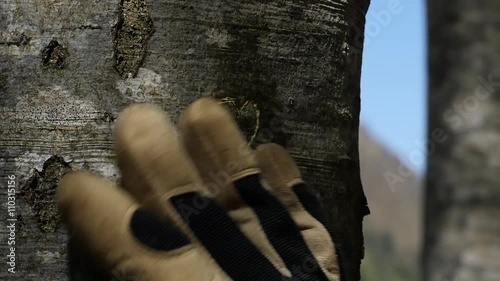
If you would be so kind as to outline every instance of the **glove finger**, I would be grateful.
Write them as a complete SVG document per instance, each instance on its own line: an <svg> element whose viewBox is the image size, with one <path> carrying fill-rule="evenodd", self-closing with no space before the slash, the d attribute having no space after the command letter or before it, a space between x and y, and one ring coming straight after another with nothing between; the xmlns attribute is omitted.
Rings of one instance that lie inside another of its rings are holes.
<svg viewBox="0 0 500 281"><path fill-rule="evenodd" d="M256 150L256 156L261 172L262 177L272 190L280 199L287 208L292 212L302 212L304 211L293 191L293 186L304 183L299 170L292 158L284 148L273 143L259 145ZM302 228L310 228L313 226L308 226L308 222L303 222L304 224L298 226Z"/></svg>
<svg viewBox="0 0 500 281"><path fill-rule="evenodd" d="M184 112L181 117L180 125L181 133L181 140L185 148L192 160L204 184L205 190L208 194L218 198L221 203L227 206L238 205L239 199L228 187L236 180L245 176L258 173L257 164L253 153L229 112L225 107L219 104L215 100L208 98L203 98L196 101L189 107Z"/></svg>
<svg viewBox="0 0 500 281"><path fill-rule="evenodd" d="M172 269L174 259L163 259L170 256L174 257L193 249L187 238L179 231L166 221L161 219L152 212L140 207L130 195L110 182L102 178L86 172L72 172L63 177L57 191L57 203L64 220L68 223L73 232L74 237L82 241L89 252L103 262L109 270L122 276L133 277L137 280L163 280L161 279L150 279L154 274L167 274L169 268ZM169 261L166 265L164 261Z"/></svg>
<svg viewBox="0 0 500 281"><path fill-rule="evenodd" d="M188 159L180 149L175 130L168 117L159 107L149 104L138 104L125 109L120 115L117 122L115 132L115 146L118 165L122 173L122 185L127 190L143 205L163 213L168 211L165 207L165 198L181 193L195 190L198 186L195 172Z"/></svg>
<svg viewBox="0 0 500 281"><path fill-rule="evenodd" d="M309 248L322 267L324 272L338 276L340 275L336 251L333 239L320 218L321 214L317 211L319 204L314 195L308 192L301 176L300 172L294 161L285 148L273 143L257 146L256 155L263 180L269 185L272 191L289 211L301 232Z"/></svg>
<svg viewBox="0 0 500 281"><path fill-rule="evenodd" d="M249 240L284 274L289 273L282 260L274 249L264 233L256 215L246 204L233 186L233 182L243 178L255 175L259 172L253 151L251 150L228 110L214 100L207 98L196 100L182 115L180 123L181 133L181 140L193 163L196 167L204 186L204 193L214 198L219 204L223 206L233 220Z"/></svg>

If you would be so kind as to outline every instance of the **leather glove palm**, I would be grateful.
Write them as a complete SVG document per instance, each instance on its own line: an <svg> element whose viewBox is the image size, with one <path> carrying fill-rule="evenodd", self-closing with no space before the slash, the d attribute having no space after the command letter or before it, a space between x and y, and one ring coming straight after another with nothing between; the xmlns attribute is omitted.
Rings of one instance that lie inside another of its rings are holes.
<svg viewBox="0 0 500 281"><path fill-rule="evenodd" d="M122 189L98 176L85 172L73 172L62 178L58 191L58 202L60 210L76 236L84 242L90 252L112 271L137 281L260 281L287 280L332 281L343 280L333 239L325 227L316 198L308 192L297 167L285 149L275 144L260 145L255 153L251 151L227 110L211 99L199 99L181 115L179 139L168 117L158 108L151 105L135 105L125 110L118 119L115 132L117 161L122 174Z"/></svg>

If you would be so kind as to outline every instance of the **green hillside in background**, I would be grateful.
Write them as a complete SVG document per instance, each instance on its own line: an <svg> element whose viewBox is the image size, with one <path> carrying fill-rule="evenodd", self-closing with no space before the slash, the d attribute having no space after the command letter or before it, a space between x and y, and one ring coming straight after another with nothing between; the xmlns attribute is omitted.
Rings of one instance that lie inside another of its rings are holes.
<svg viewBox="0 0 500 281"><path fill-rule="evenodd" d="M421 213L422 191L421 180L415 175L400 175L402 162L372 137L363 127L360 131L360 155L361 175L365 192L371 212L371 214L364 219L365 257L362 264L362 281L419 281L419 258L421 241ZM391 173L403 177L404 181L391 185L385 177Z"/></svg>

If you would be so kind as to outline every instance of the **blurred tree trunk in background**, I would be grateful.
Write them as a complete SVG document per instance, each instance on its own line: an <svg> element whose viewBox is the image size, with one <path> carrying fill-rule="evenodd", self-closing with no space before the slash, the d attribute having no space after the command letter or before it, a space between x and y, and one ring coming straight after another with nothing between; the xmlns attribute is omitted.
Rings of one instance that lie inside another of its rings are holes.
<svg viewBox="0 0 500 281"><path fill-rule="evenodd" d="M500 84L500 2L495 0L472 1L462 0L457 1L429 0L428 4L429 28L429 149L427 187L425 244L423 259L425 281L441 281L445 280L462 281L500 281L500 98L498 91Z"/></svg>
<svg viewBox="0 0 500 281"><path fill-rule="evenodd" d="M360 105L360 75L365 17L369 0L323 1L259 1L227 0L205 1L86 0L74 1L2 0L0 4L0 122L1 171L2 187L7 184L7 175L15 175L17 183L18 224L16 247L17 275L6 273L4 262L0 276L1 280L111 280L93 270L88 260L80 258L77 241L68 242L66 230L58 224L58 216L54 201L54 192L61 175L71 169L87 169L118 181L119 174L114 165L112 130L114 119L123 108L135 102L151 102L159 105L175 119L184 108L200 96L211 96L220 100L232 109L238 122L253 144L274 141L288 147L300 166L306 179L320 195L327 208L330 227L340 234L349 280L359 280L359 268L363 253L362 219L368 211L360 180L358 153L358 129ZM7 229L1 228L0 241L6 241ZM2 210L0 220L6 221L8 212ZM7 192L1 192L0 201L5 203ZM70 278L67 274L67 260L71 263ZM2 256L7 255L7 248L2 245Z"/></svg>

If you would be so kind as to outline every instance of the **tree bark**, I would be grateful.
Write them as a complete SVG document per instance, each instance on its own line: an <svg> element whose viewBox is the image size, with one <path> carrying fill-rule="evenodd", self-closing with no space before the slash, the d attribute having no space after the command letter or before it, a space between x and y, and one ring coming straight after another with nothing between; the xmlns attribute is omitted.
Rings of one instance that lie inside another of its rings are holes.
<svg viewBox="0 0 500 281"><path fill-rule="evenodd" d="M113 159L113 121L121 110L132 103L147 102L158 104L175 119L183 109L200 96L212 96L229 106L253 145L272 141L286 146L298 162L305 178L321 197L327 209L331 228L339 234L349 281L359 280L359 268L363 253L362 218L368 211L359 176L358 144L361 56L367 0L325 1L253 1L235 0L197 1L174 0L162 1L129 0L105 1L90 0L70 1L5 0L0 3L0 77L1 185L7 187L7 176L16 175L16 275L2 269L0 277L21 280L111 280L101 273L99 268L85 257L76 241L69 241L66 229L58 223L59 219L54 203L54 193L61 175L72 169L88 169L116 181L120 178ZM10 231L2 227L0 241L7 241ZM0 215L1 221L7 221L9 215L6 208ZM0 196L2 204L8 200L6 187ZM8 255L8 247L4 243L2 255Z"/></svg>
<svg viewBox="0 0 500 281"><path fill-rule="evenodd" d="M452 280L456 281L467 280L486 281L500 280L500 191L499 186L500 132L499 119L500 99L498 94L500 58L498 50L500 46L500 3L496 1L442 1L428 1L429 28L429 148L425 221L425 243L423 259L424 273L423 280L430 281Z"/></svg>

